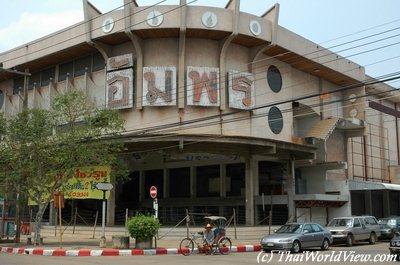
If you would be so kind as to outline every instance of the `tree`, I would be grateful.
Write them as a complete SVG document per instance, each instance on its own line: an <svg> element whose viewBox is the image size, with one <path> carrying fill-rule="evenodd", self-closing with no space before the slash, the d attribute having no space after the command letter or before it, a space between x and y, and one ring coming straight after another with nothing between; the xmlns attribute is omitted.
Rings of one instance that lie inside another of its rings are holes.
<svg viewBox="0 0 400 265"><path fill-rule="evenodd" d="M4 125L0 131L0 149L2 153L1 157L0 170L7 173L3 178L8 190L18 195L29 195L30 199L37 205L38 209L35 216L34 241L39 243L40 235L40 225L44 213L51 199L51 195L56 191L62 190L67 181L74 176L74 168L79 167L96 165L112 165L112 178L124 178L127 174L126 168L119 154L124 148L122 143L117 141L116 137L123 129L123 121L115 110L97 108L94 104L87 99L82 91L70 90L65 93L57 95L54 99L50 110L38 109L27 109L8 119L0 115L0 125Z"/></svg>

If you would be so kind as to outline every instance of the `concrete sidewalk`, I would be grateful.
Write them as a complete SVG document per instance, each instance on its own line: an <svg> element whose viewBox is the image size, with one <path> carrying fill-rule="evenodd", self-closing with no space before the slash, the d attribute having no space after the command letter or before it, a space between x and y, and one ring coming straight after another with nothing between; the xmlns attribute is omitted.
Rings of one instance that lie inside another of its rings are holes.
<svg viewBox="0 0 400 265"><path fill-rule="evenodd" d="M134 239L130 238L130 244L129 249L112 249L112 238L107 236L107 248L99 248L100 239L94 239L86 237L82 235L69 235L62 238L62 244L60 244L60 237L51 236L44 237L42 246L27 245L27 236L21 236L21 243L0 243L0 252L19 254L44 255L49 256L120 256L143 255L177 254L180 254L179 247L181 239L161 239L156 242L156 248L142 250L140 249L135 249ZM231 252L247 252L260 251L260 243L254 240L236 240L232 239L232 247ZM153 242L153 247L155 246L155 242Z"/></svg>

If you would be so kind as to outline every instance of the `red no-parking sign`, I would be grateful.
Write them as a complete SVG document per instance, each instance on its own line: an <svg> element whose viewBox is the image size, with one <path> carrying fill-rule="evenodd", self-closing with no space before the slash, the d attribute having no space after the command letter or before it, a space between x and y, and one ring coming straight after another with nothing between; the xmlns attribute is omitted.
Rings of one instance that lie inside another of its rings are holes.
<svg viewBox="0 0 400 265"><path fill-rule="evenodd" d="M151 186L150 189L150 197L154 199L157 197L157 188L155 186Z"/></svg>

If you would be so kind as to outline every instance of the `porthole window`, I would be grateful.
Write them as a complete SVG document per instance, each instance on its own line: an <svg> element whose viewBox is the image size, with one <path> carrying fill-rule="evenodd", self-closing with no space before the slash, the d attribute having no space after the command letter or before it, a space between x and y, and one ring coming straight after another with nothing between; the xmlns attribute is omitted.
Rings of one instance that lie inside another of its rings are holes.
<svg viewBox="0 0 400 265"><path fill-rule="evenodd" d="M268 120L269 126L271 130L274 134L278 134L282 131L283 127L283 117L281 111L276 107L271 107L268 114Z"/></svg>
<svg viewBox="0 0 400 265"><path fill-rule="evenodd" d="M3 106L4 102L4 95L2 90L0 90L0 110Z"/></svg>
<svg viewBox="0 0 400 265"><path fill-rule="evenodd" d="M276 66L272 65L268 68L267 77L267 79L269 87L270 87L273 92L277 93L281 90L282 86L282 78L281 74L279 70Z"/></svg>

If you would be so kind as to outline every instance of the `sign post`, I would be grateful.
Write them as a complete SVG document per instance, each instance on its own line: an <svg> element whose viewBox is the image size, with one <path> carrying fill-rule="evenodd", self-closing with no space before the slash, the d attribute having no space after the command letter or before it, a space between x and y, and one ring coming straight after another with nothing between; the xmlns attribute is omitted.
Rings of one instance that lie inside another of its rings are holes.
<svg viewBox="0 0 400 265"><path fill-rule="evenodd" d="M62 192L54 192L54 207L57 208L58 208L59 224L60 248L61 249L63 244L62 239L62 233L63 235L62 228L62 213L61 209L64 208L64 196Z"/></svg>
<svg viewBox="0 0 400 265"><path fill-rule="evenodd" d="M150 189L150 196L153 200L153 207L155 214L155 218L158 218L158 209L157 192L157 188L155 186L151 186Z"/></svg>
<svg viewBox="0 0 400 265"><path fill-rule="evenodd" d="M150 196L153 200L154 218L154 219L158 219L158 209L157 192L157 187L155 186L151 186L150 189ZM156 236L154 237L155 243L155 247L157 247L157 238Z"/></svg>
<svg viewBox="0 0 400 265"><path fill-rule="evenodd" d="M96 188L103 191L103 195L102 212L102 236L100 242L100 247L106 247L105 228L105 223L106 205L106 192L112 189L113 187L114 186L110 183L104 182L100 182L96 184Z"/></svg>

